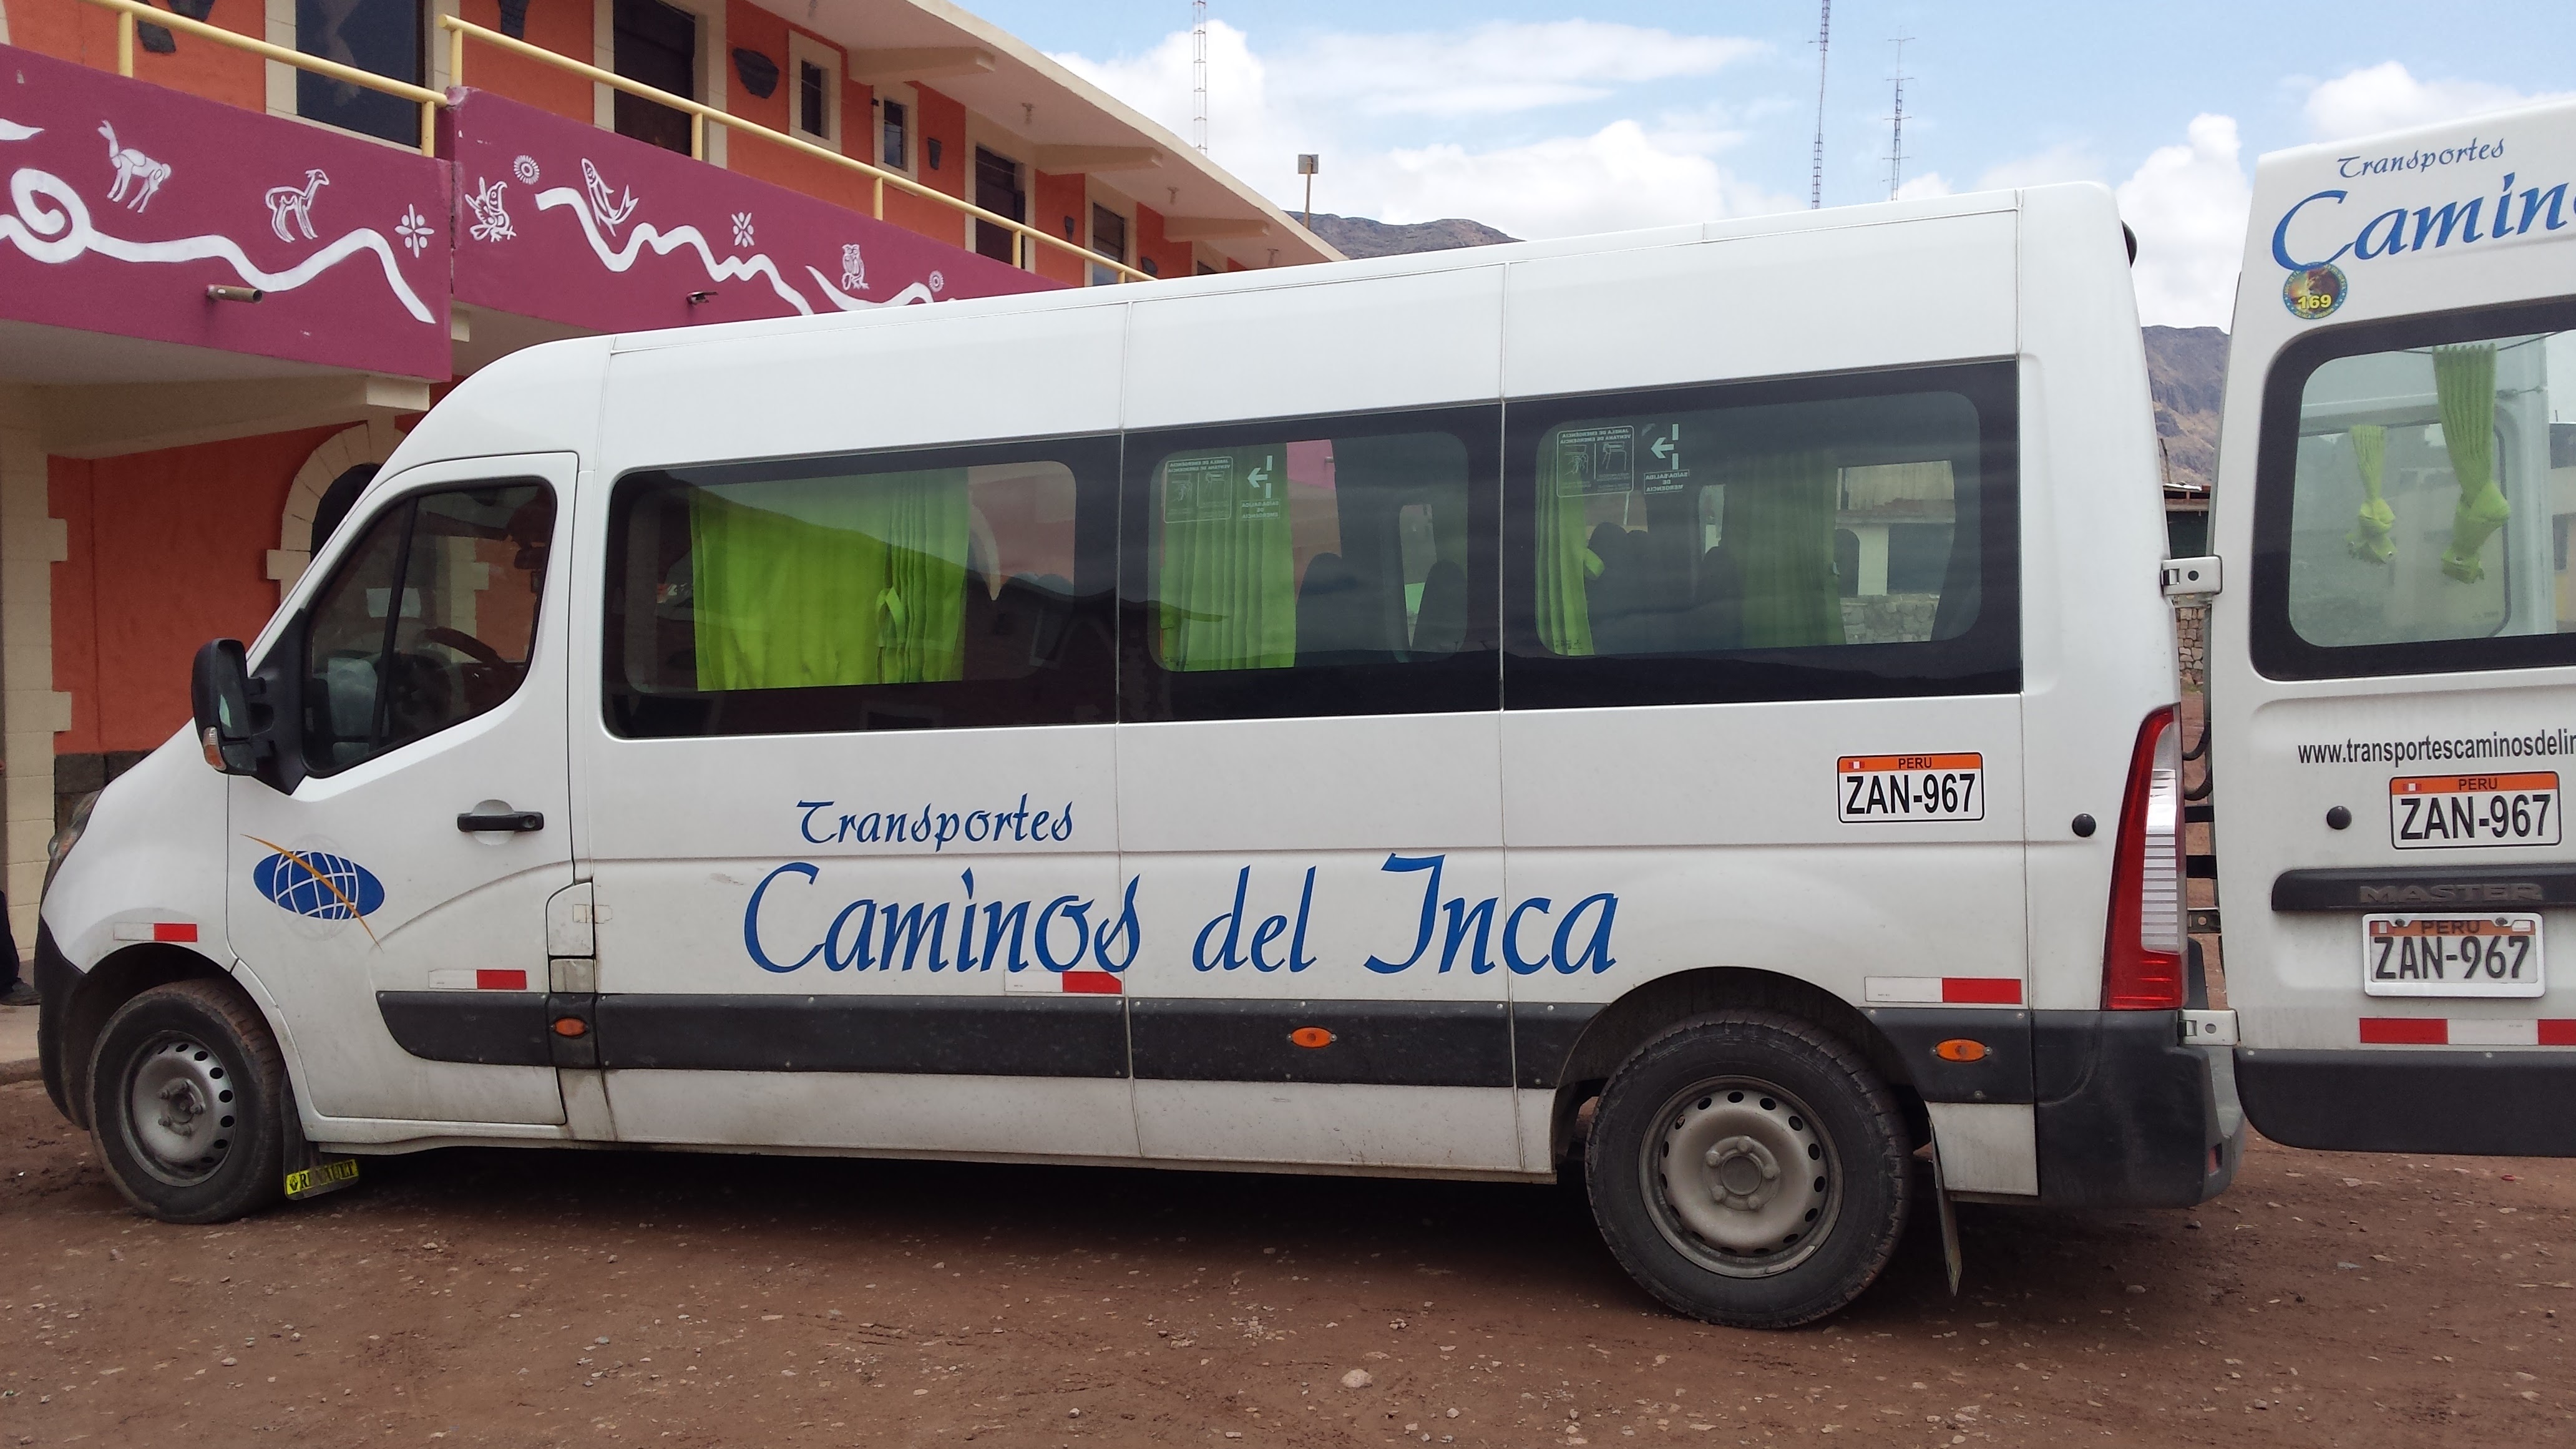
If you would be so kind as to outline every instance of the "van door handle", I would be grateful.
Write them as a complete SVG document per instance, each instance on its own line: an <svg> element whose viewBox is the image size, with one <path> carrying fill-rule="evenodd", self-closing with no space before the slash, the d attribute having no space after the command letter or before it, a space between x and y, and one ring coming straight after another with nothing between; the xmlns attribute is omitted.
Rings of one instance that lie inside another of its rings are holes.
<svg viewBox="0 0 2576 1449"><path fill-rule="evenodd" d="M474 833L487 832L532 832L544 829L544 817L541 812L529 811L486 813L466 812L456 816L456 826L462 832Z"/></svg>

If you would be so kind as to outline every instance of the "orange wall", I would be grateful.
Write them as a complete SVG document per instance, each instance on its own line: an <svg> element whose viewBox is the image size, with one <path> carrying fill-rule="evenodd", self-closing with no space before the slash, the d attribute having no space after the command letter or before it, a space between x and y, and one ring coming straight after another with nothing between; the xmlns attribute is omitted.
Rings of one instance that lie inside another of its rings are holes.
<svg viewBox="0 0 2576 1449"><path fill-rule="evenodd" d="M1156 275L1165 278L1187 277L1194 272L1192 250L1190 243L1168 241L1164 234L1164 218L1162 213L1140 203L1136 206L1137 266L1143 270L1145 259L1153 260Z"/></svg>
<svg viewBox="0 0 2576 1449"><path fill-rule="evenodd" d="M196 648L213 637L250 638L275 611L276 584L264 577L265 551L276 546L280 514L295 474L313 449L340 429L320 428L93 461L49 459L49 507L67 525L68 558L52 566L55 687L72 695L72 728L55 736L58 753L153 749L189 717L188 675Z"/></svg>
<svg viewBox="0 0 2576 1449"><path fill-rule="evenodd" d="M265 63L253 54L173 31L176 50L167 56L146 51L138 35L134 54L136 79L254 110L265 110ZM7 0L10 42L17 47L111 71L117 66L116 19L112 12L72 0ZM264 38L265 12L258 0L224 0L209 13L208 23L245 35Z"/></svg>
<svg viewBox="0 0 2576 1449"><path fill-rule="evenodd" d="M595 117L592 82L490 44L468 41L463 70L466 84L535 106L556 115L589 125ZM577 0L533 0L526 10L525 41L586 64L595 59L592 7ZM499 0L461 0L460 19L495 30L501 29ZM444 47L450 41L448 32L438 31L436 43Z"/></svg>
<svg viewBox="0 0 2576 1449"><path fill-rule="evenodd" d="M828 41L744 0L728 0L726 78L729 113L792 135L795 77L789 42L791 30L838 52ZM727 141L727 165L732 171L790 188L866 215L873 206L873 183L868 176L757 136L736 134ZM844 85L842 97L843 152L862 160L872 159L872 114L868 87ZM779 65L780 77L769 98L756 97L743 85L730 53L735 47L758 51Z"/></svg>
<svg viewBox="0 0 2576 1449"><path fill-rule="evenodd" d="M1030 221L1033 226L1053 237L1065 237L1069 226L1072 240L1078 243L1082 237L1087 205L1086 178L1080 174L1061 176L1035 171ZM1050 246L1040 246L1037 251L1037 273L1073 285L1081 285L1085 266L1076 254Z"/></svg>

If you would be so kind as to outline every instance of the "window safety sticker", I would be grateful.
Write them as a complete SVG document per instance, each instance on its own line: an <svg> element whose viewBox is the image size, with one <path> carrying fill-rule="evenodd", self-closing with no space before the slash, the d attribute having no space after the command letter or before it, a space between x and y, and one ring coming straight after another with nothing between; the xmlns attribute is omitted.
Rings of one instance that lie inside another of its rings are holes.
<svg viewBox="0 0 2576 1449"><path fill-rule="evenodd" d="M1635 484L1636 428L1624 425L1560 430L1556 436L1558 489L1560 496L1628 492Z"/></svg>
<svg viewBox="0 0 2576 1449"><path fill-rule="evenodd" d="M1235 461L1230 454L1173 457L1164 463L1164 522L1171 523L1225 520L1233 516Z"/></svg>

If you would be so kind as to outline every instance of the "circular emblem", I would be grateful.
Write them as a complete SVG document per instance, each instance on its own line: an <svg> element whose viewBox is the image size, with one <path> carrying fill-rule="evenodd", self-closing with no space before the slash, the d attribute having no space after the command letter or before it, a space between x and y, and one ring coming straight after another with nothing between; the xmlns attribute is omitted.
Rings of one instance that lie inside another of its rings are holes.
<svg viewBox="0 0 2576 1449"><path fill-rule="evenodd" d="M538 181L540 174L539 164L529 155L521 154L513 161L513 173L523 185L533 185Z"/></svg>
<svg viewBox="0 0 2576 1449"><path fill-rule="evenodd" d="M255 887L274 904L297 915L324 921L344 921L370 914L382 905L385 893L382 883L373 873L344 856L320 848L274 852L257 863L253 872Z"/></svg>
<svg viewBox="0 0 2576 1449"><path fill-rule="evenodd" d="M2348 288L2347 276L2338 266L2328 263L2291 273L2285 281L2282 294L2285 307L2300 320L2318 320L2336 311L2345 299Z"/></svg>

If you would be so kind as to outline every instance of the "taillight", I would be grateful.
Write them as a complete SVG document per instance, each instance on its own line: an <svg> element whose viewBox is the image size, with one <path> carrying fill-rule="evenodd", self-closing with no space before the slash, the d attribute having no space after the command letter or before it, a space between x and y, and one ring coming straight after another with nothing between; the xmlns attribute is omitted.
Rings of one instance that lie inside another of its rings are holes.
<svg viewBox="0 0 2576 1449"><path fill-rule="evenodd" d="M2176 709L2169 706L2152 712L2142 727L2134 749L2116 837L2102 997L2106 1010L2172 1010L2184 1005L2184 883L2181 743Z"/></svg>

